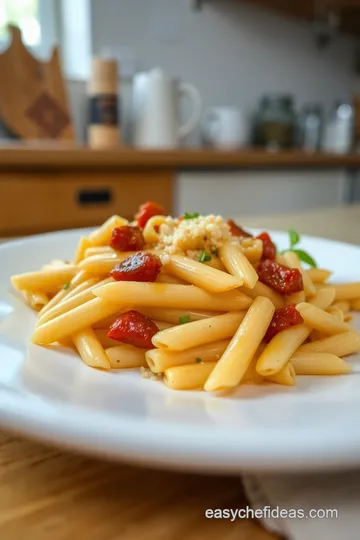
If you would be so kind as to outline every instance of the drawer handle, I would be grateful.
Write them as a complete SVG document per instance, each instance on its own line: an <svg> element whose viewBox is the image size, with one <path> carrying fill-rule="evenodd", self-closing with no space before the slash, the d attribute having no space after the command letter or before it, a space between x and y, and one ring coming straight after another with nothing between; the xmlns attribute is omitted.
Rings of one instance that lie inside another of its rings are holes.
<svg viewBox="0 0 360 540"><path fill-rule="evenodd" d="M112 193L110 189L82 189L77 194L77 200L78 204L83 206L96 205L109 204L112 200Z"/></svg>

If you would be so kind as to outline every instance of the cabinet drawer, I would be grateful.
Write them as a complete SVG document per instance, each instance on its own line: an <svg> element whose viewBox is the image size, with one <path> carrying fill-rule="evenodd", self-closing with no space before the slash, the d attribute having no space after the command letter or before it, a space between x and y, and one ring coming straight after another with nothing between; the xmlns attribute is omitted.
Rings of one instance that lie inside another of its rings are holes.
<svg viewBox="0 0 360 540"><path fill-rule="evenodd" d="M171 213L172 193L172 172L151 170L143 172L117 172L91 173L86 172L72 173L14 173L0 176L0 235L15 235L70 228L98 225L114 213L128 218L132 217L141 203L147 200L155 200L164 206L167 212Z"/></svg>

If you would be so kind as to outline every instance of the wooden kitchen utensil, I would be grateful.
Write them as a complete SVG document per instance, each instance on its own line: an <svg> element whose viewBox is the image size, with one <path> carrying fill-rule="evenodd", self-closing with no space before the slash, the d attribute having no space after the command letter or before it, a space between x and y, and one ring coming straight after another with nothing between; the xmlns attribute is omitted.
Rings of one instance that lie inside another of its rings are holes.
<svg viewBox="0 0 360 540"><path fill-rule="evenodd" d="M19 28L9 25L11 44L0 56L0 118L9 130L19 137L25 139L43 139L74 140L74 132L70 116L64 80L62 74L58 48L54 47L49 61L42 62L34 58L24 45Z"/></svg>

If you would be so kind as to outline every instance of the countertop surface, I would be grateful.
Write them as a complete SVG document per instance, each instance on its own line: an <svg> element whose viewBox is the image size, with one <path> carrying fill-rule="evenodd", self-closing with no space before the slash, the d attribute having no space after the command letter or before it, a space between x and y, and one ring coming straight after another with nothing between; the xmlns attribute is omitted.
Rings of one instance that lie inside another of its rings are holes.
<svg viewBox="0 0 360 540"><path fill-rule="evenodd" d="M215 477L153 470L118 464L113 464L74 455L60 449L50 448L2 430L0 434L0 538L8 540L99 540L167 540L171 538L175 540L219 540L269 540L277 538L263 530L256 521L245 519L237 521L205 519L206 508L243 508L248 504L238 477ZM360 206L333 208L282 216L265 216L242 219L243 225L286 230L290 225L300 232L359 243Z"/></svg>
<svg viewBox="0 0 360 540"><path fill-rule="evenodd" d="M120 168L166 168L170 169L243 168L290 168L295 167L320 168L337 168L341 167L360 168L360 154L355 153L344 155L329 154L320 152L316 153L307 153L297 150L281 151L273 153L262 150L247 149L236 151L227 151L204 149L146 150L139 150L123 147L105 150L96 150L84 147L63 144L57 146L53 144L41 145L19 144L11 146L0 146L0 170L48 169L53 168L60 169L89 168L93 169Z"/></svg>

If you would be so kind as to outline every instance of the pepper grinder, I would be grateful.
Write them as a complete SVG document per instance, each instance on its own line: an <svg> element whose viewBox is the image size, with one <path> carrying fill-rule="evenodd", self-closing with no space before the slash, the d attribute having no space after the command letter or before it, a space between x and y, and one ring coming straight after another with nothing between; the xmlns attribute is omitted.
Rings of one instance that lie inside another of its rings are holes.
<svg viewBox="0 0 360 540"><path fill-rule="evenodd" d="M118 73L118 66L116 60L98 57L94 57L92 61L92 66L91 77L88 86L88 142L91 147L98 148L102 148L118 146L120 142L120 130L118 122L118 99L117 95Z"/></svg>

